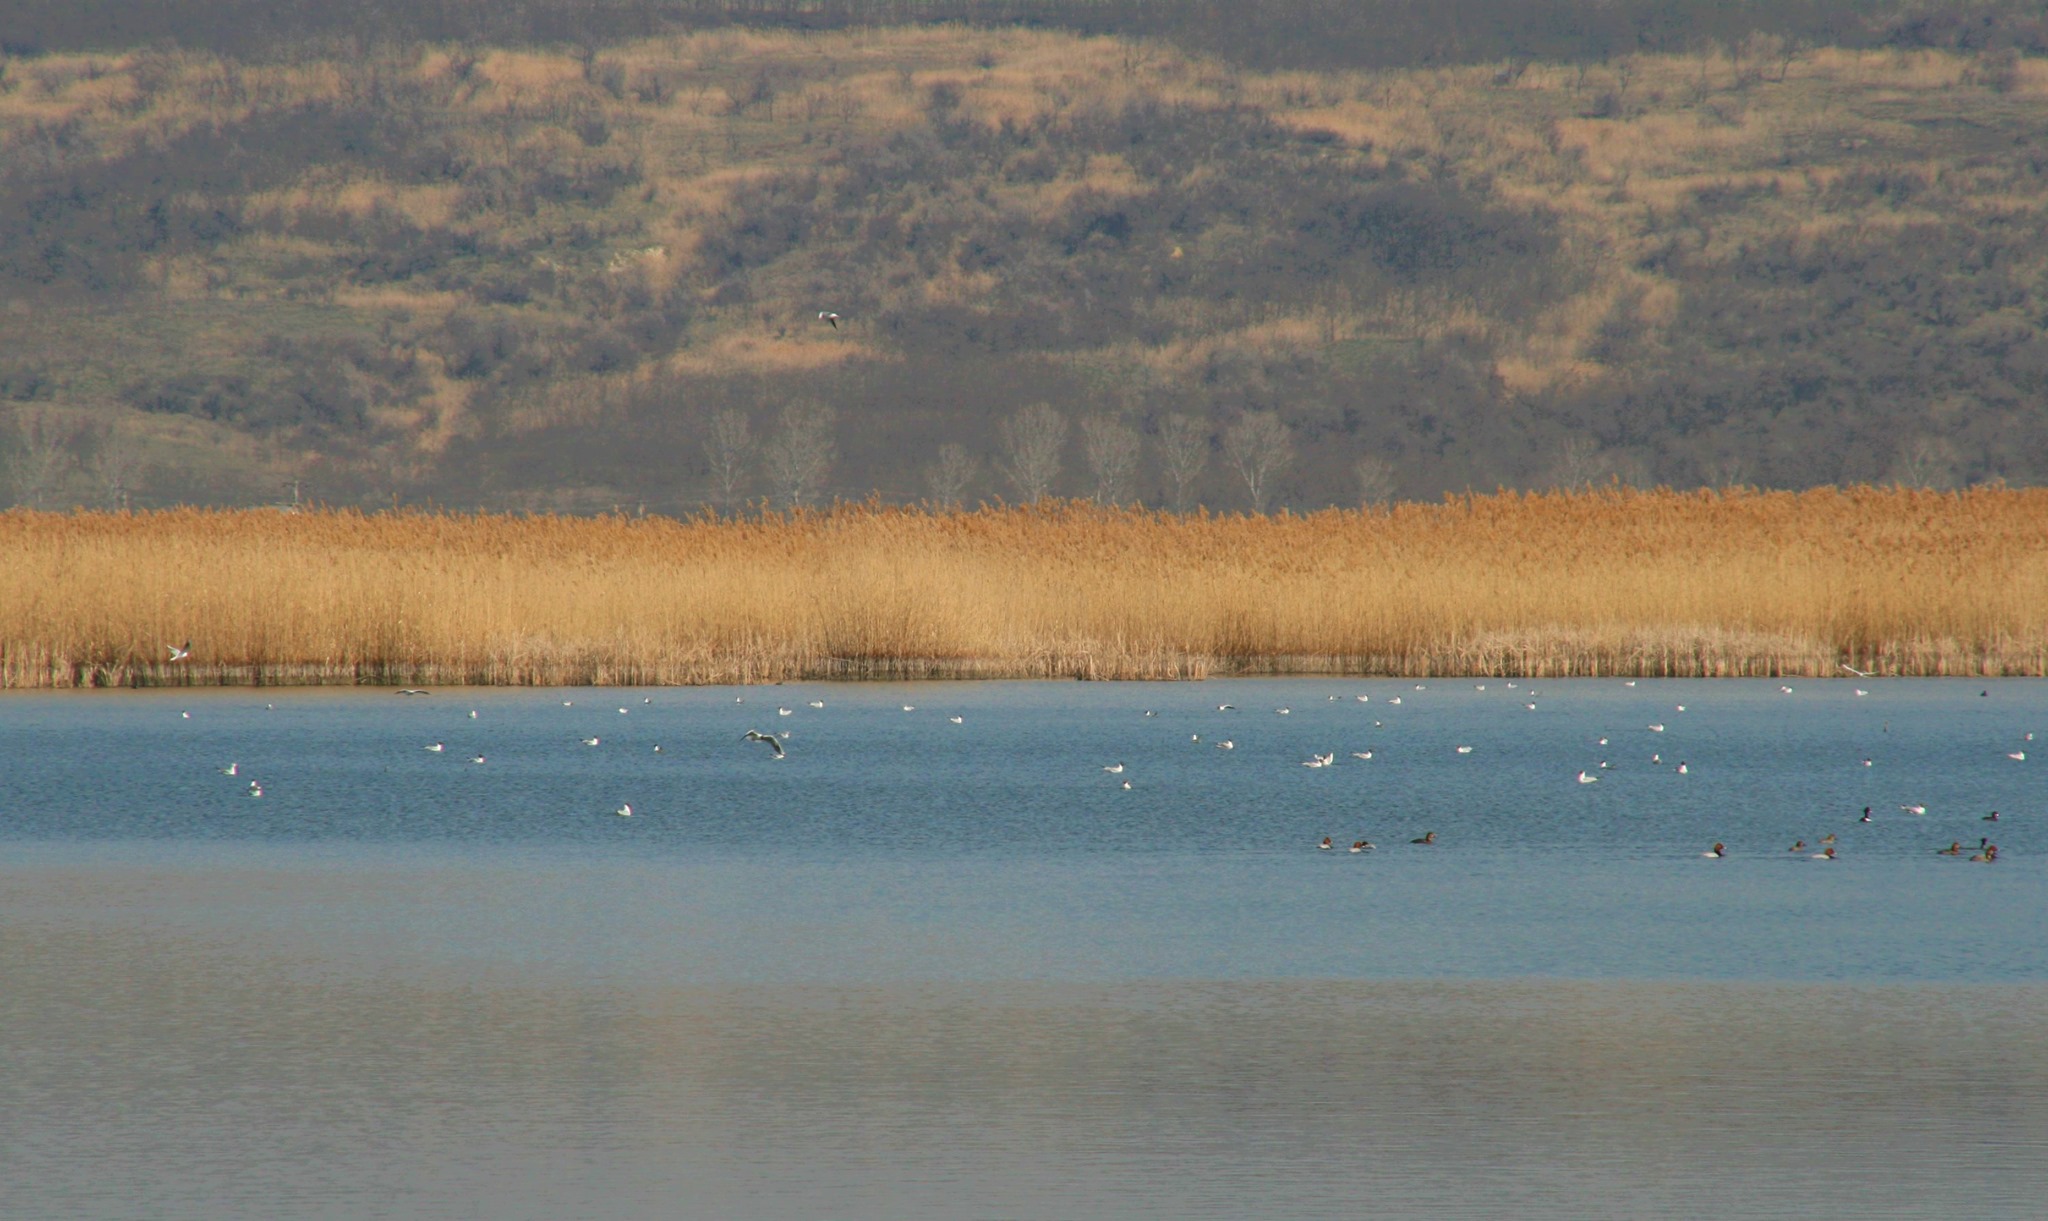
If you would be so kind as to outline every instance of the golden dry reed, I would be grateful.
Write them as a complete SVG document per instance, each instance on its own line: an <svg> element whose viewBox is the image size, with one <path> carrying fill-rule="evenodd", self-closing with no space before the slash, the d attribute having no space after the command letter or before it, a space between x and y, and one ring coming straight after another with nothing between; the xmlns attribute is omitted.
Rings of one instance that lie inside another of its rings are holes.
<svg viewBox="0 0 2048 1221"><path fill-rule="evenodd" d="M1975 489L1953 493L1857 488L1796 493L1627 491L1473 496L1440 504L1264 517L1175 515L1064 503L948 514L870 505L739 521L189 510L142 514L0 513L0 683L12 687L191 683L698 684L817 678L1018 677L1145 679L1281 672L1422 675L1843 675L1842 662L1884 674L2042 675L2048 663L2048 490ZM191 640L190 660L169 662L165 645Z"/></svg>

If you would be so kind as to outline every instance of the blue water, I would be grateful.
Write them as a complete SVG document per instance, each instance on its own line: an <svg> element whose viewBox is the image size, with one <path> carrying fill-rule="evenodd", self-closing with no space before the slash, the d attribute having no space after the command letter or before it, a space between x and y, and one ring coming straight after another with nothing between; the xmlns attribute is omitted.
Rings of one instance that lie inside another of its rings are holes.
<svg viewBox="0 0 2048 1221"><path fill-rule="evenodd" d="M319 877L363 867L411 913L449 865L491 871L490 886L532 892L534 903L447 901L432 936L455 954L559 955L590 971L644 969L683 979L1593 978L2020 981L2048 979L2048 939L2041 938L2047 751L2017 762L2036 726L2048 735L2048 683L1923 681L1821 682L1584 681L1516 683L1278 680L1174 685L1016 683L627 691L268 692L18 695L0 701L5 783L0 838L16 861L134 862L201 869L245 856ZM574 899L596 920L702 929L684 945L565 937L563 905ZM1985 836L2002 850L1988 868L1934 850ZM790 734L782 761L741 736L750 728ZM1838 835L1836 861L1810 861L1827 833Z"/></svg>
<svg viewBox="0 0 2048 1221"><path fill-rule="evenodd" d="M2048 1194L2048 808L2030 733L2048 734L2048 683L1931 681L1724 682L1294 680L1171 684L989 683L678 690L19 693L0 696L0 1216L599 1218L2037 1217ZM1934 852L1984 835L2002 849L1994 864ZM747 729L789 733L780 762ZM1839 860L1808 860L1833 833Z"/></svg>

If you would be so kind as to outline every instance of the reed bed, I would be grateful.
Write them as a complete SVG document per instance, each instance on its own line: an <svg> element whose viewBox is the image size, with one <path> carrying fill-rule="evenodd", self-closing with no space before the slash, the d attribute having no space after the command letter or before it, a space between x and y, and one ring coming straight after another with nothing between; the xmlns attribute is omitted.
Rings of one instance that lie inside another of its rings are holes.
<svg viewBox="0 0 2048 1221"><path fill-rule="evenodd" d="M1628 491L1469 496L1438 504L1262 517L1163 514L1069 503L948 513L870 504L741 520L184 510L139 514L0 513L0 685L16 688L178 684L708 684L823 678L1030 677L1175 680L1248 673L1559 676L1836 675L1842 662L1887 674L2040 675L2048 671L2048 491L1981 488L1949 493L1852 487L1795 493ZM191 659L169 663L164 645L191 640Z"/></svg>

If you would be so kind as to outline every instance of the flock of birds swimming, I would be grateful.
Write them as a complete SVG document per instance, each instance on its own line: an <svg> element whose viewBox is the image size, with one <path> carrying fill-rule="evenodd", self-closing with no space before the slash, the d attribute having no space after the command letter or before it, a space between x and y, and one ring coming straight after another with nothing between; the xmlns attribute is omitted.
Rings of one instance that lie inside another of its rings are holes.
<svg viewBox="0 0 2048 1221"><path fill-rule="evenodd" d="M1838 860L1838 835L1831 832L1810 845L1800 838L1786 850L1789 854L1823 862ZM738 739L742 743L761 743L772 761L785 760L790 733L749 729ZM1593 785L1618 766L1605 756L1590 767L1579 769L1575 778L1579 785ZM1981 864L1999 860L2000 848L1984 836L1967 859ZM1533 686L1521 691L1516 681L1506 680L1507 690L1520 690L1517 700L1528 713L1539 709L1539 691ZM1313 752L1300 765L1311 770L1337 766L1337 751ZM1102 771L1117 779L1122 791L1134 789L1122 760L1102 766ZM1660 751L1650 754L1652 767L1667 767L1679 777L1692 774L1688 761L1666 764ZM1700 855L1705 859L1720 860L1732 855L1726 844L1718 841ZM170 661L183 662L191 656L191 641L182 646L166 645ZM1960 857L1971 850L1955 839L1947 847L1934 850L1938 856ZM1362 837L1349 843L1348 853L1361 854L1378 850L1372 841ZM1436 846L1439 841L1434 829L1407 841L1414 846ZM1925 816L1928 808L1922 803L1900 803L1898 809L1909 816ZM1233 737L1221 737L1208 743L1216 750L1233 751L1238 745ZM264 797L261 780L250 778L245 789L250 798ZM1315 846L1320 851L1338 851L1336 837L1324 835ZM1669 726L1661 720L1646 723L1644 731L1663 735ZM1469 756L1477 749L1470 743L1458 743L1452 749L1456 756ZM240 764L231 762L218 770L229 778L241 776ZM594 734L578 738L586 748L600 747L603 738ZM2024 746L2005 752L2007 760L2026 762ZM1355 760L1372 761L1376 752L1370 749L1349 752ZM403 688L395 694L414 697L432 694L423 688ZM427 753L444 754L447 744L436 741L422 747ZM633 806L624 801L612 812L621 817L632 817ZM1217 714L1238 713L1238 706L1226 702L1215 705ZM1872 678L1872 673L1843 664L1843 668L1860 679ZM1271 709L1275 716L1292 716L1292 706L1282 705ZM486 755L478 753L467 756L470 765L485 765ZM1403 705L1402 696L1394 695L1382 700L1389 707ZM1609 748L1612 738L1601 734L1594 743L1598 748ZM1871 808L1865 805L1858 823L1872 823ZM1998 822L2001 816L1996 809L1982 816L1983 821ZM811 699L807 705L815 711L825 708L823 699ZM795 716L793 708L777 707L778 717ZM1371 695L1359 694L1352 697L1360 704L1371 703ZM964 725L964 716L948 715L949 724ZM1794 687L1780 684L1780 693L1791 696ZM1859 698L1871 693L1859 686L1852 693ZM1203 744L1201 733L1190 734L1193 744ZM903 704L903 713L916 713L916 705ZM1487 682L1474 683L1477 692L1487 691ZM1676 704L1673 712L1685 714L1687 705ZM1416 683L1413 691L1428 691L1427 684ZM1873 767L1873 759L1864 756L1861 766ZM1332 693L1325 700L1334 704L1342 698ZM1157 710L1146 709L1143 717L1157 717ZM1621 680L1624 686L1634 688L1637 680ZM468 719L478 719L479 711L470 709ZM663 754L663 746L656 743L651 752ZM1373 728L1384 728L1384 721L1374 719ZM618 715L627 715L630 709L621 705ZM2028 731L2022 741L2032 742L2034 735ZM574 707L574 701L564 699L563 707ZM642 697L643 705L652 703L652 697ZM744 704L744 694L734 700Z"/></svg>
<svg viewBox="0 0 2048 1221"><path fill-rule="evenodd" d="M1830 832L1811 845L1799 838L1787 849L1787 853L1820 863L1838 860L1838 834ZM2000 848L1983 835L1967 860L1977 863L1994 863L1999 859ZM1600 782L1600 773L1612 770L1616 765L1604 758L1593 768L1578 770L1575 779L1581 786ZM1960 857L1971 850L1955 839L1946 847L1933 850L1937 856ZM1720 860L1732 855L1724 842L1717 841L1700 856L1705 859ZM1311 756L1302 766L1318 769L1335 764L1335 752ZM1362 837L1349 845L1348 852L1355 855L1378 850L1376 844ZM1923 817L1928 813L1925 803L1900 803L1897 809L1910 816ZM1411 845L1432 846L1438 843L1435 830L1408 841ZM1532 713L1538 709L1535 687L1524 692L1523 707ZM1316 845L1317 851L1337 851L1336 838L1325 834ZM1651 721L1643 727L1649 733L1664 734L1668 727L1665 722ZM2005 758L2024 763L2027 757L2023 747L2005 752ZM1860 679L1873 678L1873 673L1843 664L1842 668ZM1679 776L1691 775L1690 764L1682 759L1671 770ZM1866 825L1873 821L1871 806L1864 806L1858 822ZM1473 746L1460 744L1453 749L1458 756L1472 754ZM1650 755L1651 766L1666 766L1660 751ZM1983 821L1998 822L2001 814L1995 809L1981 816ZM1356 759L1371 760L1373 751L1353 752ZM1855 697L1868 697L1869 690L1858 686L1852 690ZM1794 687L1780 683L1779 693L1792 696ZM1597 737L1598 747L1609 747L1610 736ZM1860 764L1867 769L1875 765L1872 758L1863 757ZM1290 715L1290 707L1274 708L1277 715ZM1237 711L1233 705L1222 704L1217 711ZM1624 687L1635 688L1637 680L1623 680ZM1684 703L1674 706L1675 713L1687 712ZM2032 742L2034 733L2026 732L2022 740ZM1474 689L1485 692L1486 684L1479 682ZM1398 705L1401 697L1393 697L1386 702ZM1512 690L1518 685L1510 680L1505 685ZM1415 691L1426 690L1426 685L1416 684ZM1362 703L1370 697L1356 696Z"/></svg>

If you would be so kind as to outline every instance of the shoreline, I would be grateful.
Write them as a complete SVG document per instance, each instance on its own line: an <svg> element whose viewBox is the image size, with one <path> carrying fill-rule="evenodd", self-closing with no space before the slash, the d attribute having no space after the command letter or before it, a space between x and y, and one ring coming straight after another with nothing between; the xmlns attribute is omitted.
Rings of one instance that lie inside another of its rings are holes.
<svg viewBox="0 0 2048 1221"><path fill-rule="evenodd" d="M757 666L736 658L684 668L629 662L462 666L429 663L328 666L286 662L235 665L54 663L25 670L9 659L0 673L0 690L312 688L521 688L758 686L805 682L1087 681L1092 682L1194 682L1248 678L1515 679L1857 679L1841 661L1818 653L1697 654L1685 657L1581 656L1539 646L1528 650L1527 665L1453 666L1441 664L1457 649L1409 658L1369 657L1170 658L1150 665L1083 655L1049 658L1022 666L1004 659L836 658L786 668ZM1923 678L2048 678L2042 655L1984 656L1952 647L1881 649L1875 658L1861 658L1870 679Z"/></svg>

